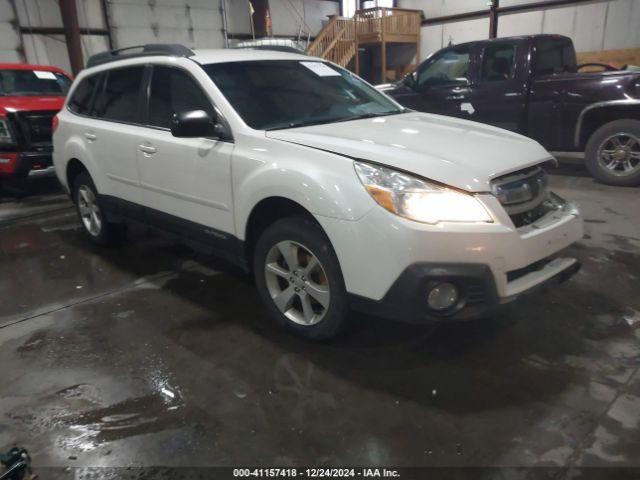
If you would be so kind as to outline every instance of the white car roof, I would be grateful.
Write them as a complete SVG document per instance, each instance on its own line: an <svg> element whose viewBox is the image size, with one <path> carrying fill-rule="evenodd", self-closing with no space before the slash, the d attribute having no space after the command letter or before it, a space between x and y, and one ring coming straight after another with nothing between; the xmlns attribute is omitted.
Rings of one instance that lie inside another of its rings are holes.
<svg viewBox="0 0 640 480"><path fill-rule="evenodd" d="M270 50L246 49L196 49L193 56L188 57L201 64L206 64L241 61L262 60L312 60L323 61L322 59L301 54L292 53Z"/></svg>

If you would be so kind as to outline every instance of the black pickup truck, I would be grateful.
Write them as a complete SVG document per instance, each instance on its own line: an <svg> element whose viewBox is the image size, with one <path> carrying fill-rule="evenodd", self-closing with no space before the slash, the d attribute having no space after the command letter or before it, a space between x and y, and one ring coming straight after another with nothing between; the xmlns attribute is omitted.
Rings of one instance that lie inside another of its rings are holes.
<svg viewBox="0 0 640 480"><path fill-rule="evenodd" d="M620 70L601 64L577 65L575 49L570 38L558 35L535 35L471 42L448 47L433 54L413 72L397 83L377 86L404 106L421 111L459 117L490 124L526 135L538 141L548 150L555 152L584 152L586 165L590 173L601 182L613 185L630 186L640 185L640 71L624 68ZM581 71L590 67L600 71Z"/></svg>

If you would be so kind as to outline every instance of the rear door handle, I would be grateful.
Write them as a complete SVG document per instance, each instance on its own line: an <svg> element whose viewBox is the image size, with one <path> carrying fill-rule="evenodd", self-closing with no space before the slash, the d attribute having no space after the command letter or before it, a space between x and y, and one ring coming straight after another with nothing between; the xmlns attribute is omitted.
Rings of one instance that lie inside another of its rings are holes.
<svg viewBox="0 0 640 480"><path fill-rule="evenodd" d="M96 140L97 136L93 133L89 132L85 132L84 135L87 140L92 141Z"/></svg>
<svg viewBox="0 0 640 480"><path fill-rule="evenodd" d="M138 146L138 147L140 151L148 155L152 155L156 153L156 148L152 146L142 144Z"/></svg>

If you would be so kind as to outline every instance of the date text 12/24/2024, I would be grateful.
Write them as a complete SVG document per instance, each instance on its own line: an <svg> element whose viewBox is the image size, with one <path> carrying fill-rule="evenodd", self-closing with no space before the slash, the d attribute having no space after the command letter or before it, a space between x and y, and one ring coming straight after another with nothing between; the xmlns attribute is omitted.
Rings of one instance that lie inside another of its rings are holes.
<svg viewBox="0 0 640 480"><path fill-rule="evenodd" d="M233 469L233 476L236 478L248 477L267 478L292 478L296 477L305 478L356 478L360 477L365 478L400 478L400 474L397 470L382 468L257 468L253 469L247 468L241 469Z"/></svg>

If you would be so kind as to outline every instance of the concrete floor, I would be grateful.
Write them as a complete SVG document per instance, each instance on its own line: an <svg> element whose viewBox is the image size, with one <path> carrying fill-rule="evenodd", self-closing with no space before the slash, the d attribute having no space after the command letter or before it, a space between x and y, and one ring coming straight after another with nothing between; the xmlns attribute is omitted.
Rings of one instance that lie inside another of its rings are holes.
<svg viewBox="0 0 640 480"><path fill-rule="evenodd" d="M569 250L583 262L583 270L570 282L507 306L495 318L473 323L444 325L436 329L404 325L356 315L349 334L329 344L307 343L280 331L268 321L252 284L240 275L201 260L188 249L143 230L132 232L133 242L121 249L103 250L84 240L68 201L49 179L33 184L34 194L20 201L4 197L0 204L0 449L18 444L30 450L35 466L168 466L306 465L483 466L488 465L549 466L640 466L640 196L637 189L614 188L596 184L579 167L564 167L551 179L557 193L580 202L586 221L586 238Z"/></svg>

